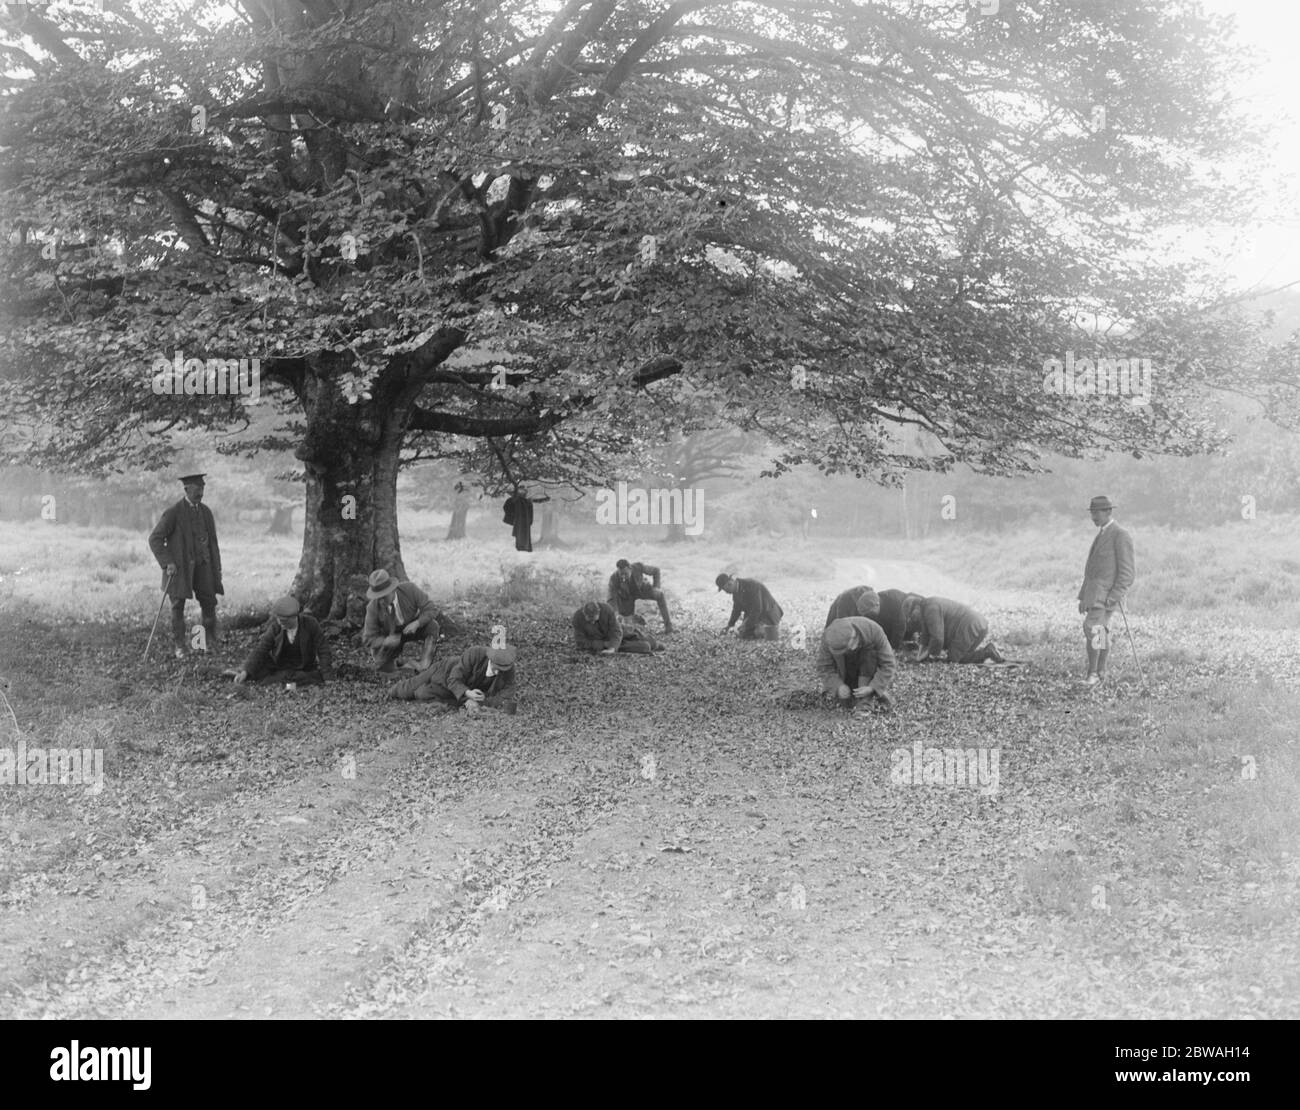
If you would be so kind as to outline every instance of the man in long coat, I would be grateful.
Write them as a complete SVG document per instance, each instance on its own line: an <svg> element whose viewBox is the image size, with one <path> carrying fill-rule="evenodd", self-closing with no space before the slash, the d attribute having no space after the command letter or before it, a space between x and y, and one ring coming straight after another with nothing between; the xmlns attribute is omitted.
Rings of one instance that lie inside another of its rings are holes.
<svg viewBox="0 0 1300 1110"><path fill-rule="evenodd" d="M893 699L889 692L896 669L895 657L882 628L872 620L859 616L834 619L823 631L816 666L824 691L835 695L841 707L848 707L857 699L877 698L884 706L892 706Z"/></svg>
<svg viewBox="0 0 1300 1110"><path fill-rule="evenodd" d="M780 622L783 616L783 610L763 583L753 579L735 578L721 572L715 580L716 588L733 595L733 607L729 622L723 632L729 632L743 616L738 632L738 639L765 639L774 641L778 639Z"/></svg>
<svg viewBox="0 0 1300 1110"><path fill-rule="evenodd" d="M447 710L462 707L473 714L483 707L500 708L512 714L516 711L515 684L516 649L512 647L496 648L471 646L458 657L450 657L439 661L414 676L397 682L390 690L390 697L402 700L434 701Z"/></svg>
<svg viewBox="0 0 1300 1110"><path fill-rule="evenodd" d="M368 600L362 632L362 644L368 648L380 673L396 673L396 662L406 642L416 642L422 645L418 670L424 670L432 664L440 632L436 605L411 581L399 581L391 577L386 570L378 569L369 576L366 596Z"/></svg>
<svg viewBox="0 0 1300 1110"><path fill-rule="evenodd" d="M916 635L919 641L918 662L938 661L945 652L949 663L980 664L987 660L998 664L1006 662L993 640L988 638L989 628L987 620L973 608L951 599L936 597L910 597L904 603L904 612L909 633Z"/></svg>
<svg viewBox="0 0 1300 1110"><path fill-rule="evenodd" d="M216 597L224 594L221 563L214 516L202 501L205 489L204 473L191 471L181 476L184 492L182 499L166 509L148 539L150 549L162 570L163 586L171 600L172 630L175 656L182 659L186 655L187 641L184 615L185 603L191 597L198 599L205 633L205 651L214 651L219 647L216 624Z"/></svg>
<svg viewBox="0 0 1300 1110"><path fill-rule="evenodd" d="M278 600L272 608L270 618L253 650L234 677L236 683L252 682L257 684L314 685L323 684L330 669L331 659L328 643L318 622L312 614L302 612L296 598L287 596Z"/></svg>
<svg viewBox="0 0 1300 1110"><path fill-rule="evenodd" d="M1083 583L1077 595L1079 612L1085 615L1083 626L1086 641L1087 661L1086 685L1094 686L1103 681L1109 646L1109 626L1112 613L1122 602L1135 577L1134 545L1131 535L1112 519L1113 503L1104 495L1091 498L1089 510L1093 522L1099 529L1086 560Z"/></svg>

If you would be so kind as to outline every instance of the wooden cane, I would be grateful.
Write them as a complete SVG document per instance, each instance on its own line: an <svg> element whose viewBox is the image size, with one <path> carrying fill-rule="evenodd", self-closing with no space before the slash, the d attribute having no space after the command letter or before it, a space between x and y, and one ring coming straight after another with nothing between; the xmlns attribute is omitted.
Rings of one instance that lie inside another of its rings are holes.
<svg viewBox="0 0 1300 1110"><path fill-rule="evenodd" d="M175 572L174 571L168 575L163 588L162 596L145 650L142 658L142 662L146 659L151 646L152 640L156 631L156 626L164 604L167 599L169 586Z"/></svg>

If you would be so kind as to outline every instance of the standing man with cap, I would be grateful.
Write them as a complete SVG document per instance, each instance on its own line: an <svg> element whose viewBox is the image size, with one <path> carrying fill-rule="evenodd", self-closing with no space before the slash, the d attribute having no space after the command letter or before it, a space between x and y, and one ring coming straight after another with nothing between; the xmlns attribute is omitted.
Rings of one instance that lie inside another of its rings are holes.
<svg viewBox="0 0 1300 1110"><path fill-rule="evenodd" d="M1083 626L1086 641L1087 667L1086 686L1095 686L1103 681L1109 645L1109 625L1113 609L1122 606L1123 599L1135 576L1134 546L1131 535L1112 520L1113 504L1105 495L1091 498L1089 510L1093 523L1100 529L1090 549L1086 562L1083 583L1077 596L1079 613L1085 614Z"/></svg>
<svg viewBox="0 0 1300 1110"><path fill-rule="evenodd" d="M664 593L660 587L661 573L659 568L643 562L630 563L624 558L617 561L616 570L609 578L608 604L622 617L634 617L636 602L642 599L655 600L658 606L665 634L672 634L673 628ZM647 574L652 581L646 581Z"/></svg>
<svg viewBox="0 0 1300 1110"><path fill-rule="evenodd" d="M172 602L172 629L175 657L185 657L187 643L184 614L186 600L193 596L199 601L205 635L205 650L211 652L219 647L216 625L216 596L224 594L221 564L214 517L210 509L201 503L205 489L204 474L191 466L181 476L185 496L165 511L148 538L149 547L163 571L163 586Z"/></svg>
<svg viewBox="0 0 1300 1110"><path fill-rule="evenodd" d="M291 595L278 600L271 609L271 617L254 648L241 668L234 676L234 683L253 682L259 684L283 683L288 686L324 684L330 665L329 647L318 622L311 613L301 613L299 602Z"/></svg>
<svg viewBox="0 0 1300 1110"><path fill-rule="evenodd" d="M378 569L369 575L366 596L368 600L362 634L363 645L369 649L380 673L397 673L396 661L406 642L418 642L423 645L418 670L425 670L432 664L440 631L434 603L413 582L393 579L386 570Z"/></svg>
<svg viewBox="0 0 1300 1110"><path fill-rule="evenodd" d="M833 619L823 631L816 666L825 693L834 693L842 709L851 707L855 699L875 698L886 707L892 706L893 699L888 690L892 683L896 667L895 655L882 628L872 620L859 616Z"/></svg>
<svg viewBox="0 0 1300 1110"><path fill-rule="evenodd" d="M729 632L739 619L744 618L738 631L738 638L743 640L760 638L773 641L778 639L779 624L783 616L783 610L773 597L764 584L754 579L734 578L725 573L720 573L715 580L716 588L733 596L733 607L729 622L723 632Z"/></svg>
<svg viewBox="0 0 1300 1110"><path fill-rule="evenodd" d="M458 657L441 660L417 674L394 684L389 696L402 700L436 701L448 710L462 707L471 714L483 707L499 708L513 715L517 707L514 688L515 678L516 649L512 647L496 648L471 646Z"/></svg>

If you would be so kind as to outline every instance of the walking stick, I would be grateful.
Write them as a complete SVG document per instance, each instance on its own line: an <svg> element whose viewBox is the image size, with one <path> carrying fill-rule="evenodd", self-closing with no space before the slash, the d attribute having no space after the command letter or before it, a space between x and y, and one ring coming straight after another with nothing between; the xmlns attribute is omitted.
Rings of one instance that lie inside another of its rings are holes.
<svg viewBox="0 0 1300 1110"><path fill-rule="evenodd" d="M168 590L173 576L175 572L174 571L167 576L167 580L163 588L162 596L145 650L142 659L142 663L147 657L156 629L157 622L161 614L163 606L168 596Z"/></svg>
<svg viewBox="0 0 1300 1110"><path fill-rule="evenodd" d="M1122 601L1118 603L1133 656L1138 669L1142 686L1146 687L1146 679L1140 661L1127 620Z"/></svg>

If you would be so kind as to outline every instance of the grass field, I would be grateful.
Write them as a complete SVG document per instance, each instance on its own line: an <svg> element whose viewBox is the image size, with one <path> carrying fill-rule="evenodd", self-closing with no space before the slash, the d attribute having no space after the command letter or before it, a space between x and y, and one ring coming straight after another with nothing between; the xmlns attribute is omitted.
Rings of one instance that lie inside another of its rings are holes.
<svg viewBox="0 0 1300 1110"><path fill-rule="evenodd" d="M236 690L217 673L238 663L256 629L232 628L220 658L140 663L158 595L158 571L138 534L4 524L0 588L1 745L101 749L103 792L66 785L0 786L0 834L6 841L0 1013L6 1016L879 1016L1300 1017L1300 940L1294 926L1300 877L1300 656L1296 556L1284 533L1260 529L1244 557L1240 534L1227 529L1171 534L1136 529L1140 577L1129 607L1145 683L1125 642L1115 648L1112 683L1091 696L1077 690L1082 644L1072 598L1091 533L1086 521L1009 537L942 536L917 544L753 539L729 545L619 546L617 533L575 535L572 549L517 554L495 521L460 544L442 543L439 518L403 518L407 570L467 627L453 652L502 622L520 651L522 698L518 716L431 717L418 705L393 703L352 643L339 641L340 680L314 691ZM763 578L813 647L830 597L858 580L956 596L978 605L1023 667L903 666L894 714L831 711L812 698L811 654L788 635L778 644L742 644L718 635L730 608L711 580L723 568ZM578 658L569 647L568 618L624 553L660 563L680 628L663 657ZM227 589L222 618L263 608L292 578L297 540L222 533ZM997 776L972 785L899 781L916 750L976 751Z"/></svg>

